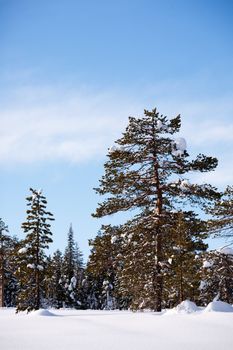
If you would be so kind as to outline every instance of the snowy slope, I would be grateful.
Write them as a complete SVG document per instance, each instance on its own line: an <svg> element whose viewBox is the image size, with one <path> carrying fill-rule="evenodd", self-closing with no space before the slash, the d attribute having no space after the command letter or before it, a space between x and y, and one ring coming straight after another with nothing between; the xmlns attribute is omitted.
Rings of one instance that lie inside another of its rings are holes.
<svg viewBox="0 0 233 350"><path fill-rule="evenodd" d="M0 350L67 350L71 349L92 350L150 350L154 349L165 350L215 350L220 349L233 350L233 313L217 312L195 312L190 314L176 313L171 314L167 313L159 314L147 312L140 313L112 311L98 311L50 310L51 314L45 310L29 314L15 314L13 309L1 309L0 314Z"/></svg>

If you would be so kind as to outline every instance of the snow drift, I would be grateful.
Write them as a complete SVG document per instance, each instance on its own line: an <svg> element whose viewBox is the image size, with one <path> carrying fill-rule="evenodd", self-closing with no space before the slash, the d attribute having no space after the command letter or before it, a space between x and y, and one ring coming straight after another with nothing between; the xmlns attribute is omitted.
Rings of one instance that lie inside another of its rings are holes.
<svg viewBox="0 0 233 350"><path fill-rule="evenodd" d="M175 308L178 314L179 313L185 313L187 314L195 312L199 310L196 304L193 302L189 300L184 300L186 301L183 301Z"/></svg>
<svg viewBox="0 0 233 350"><path fill-rule="evenodd" d="M229 304L225 302L221 301L212 301L214 302L210 302L204 310L206 312L233 312L233 307Z"/></svg>
<svg viewBox="0 0 233 350"><path fill-rule="evenodd" d="M201 308L200 308L193 302L189 300L185 300L180 303L180 304L175 307L171 309L167 309L164 313L164 315L179 314L190 314L194 313L198 311L200 311Z"/></svg>
<svg viewBox="0 0 233 350"><path fill-rule="evenodd" d="M50 316L48 317L52 316L56 316L55 314L46 309L42 309L34 311L33 311L28 314L31 316Z"/></svg>

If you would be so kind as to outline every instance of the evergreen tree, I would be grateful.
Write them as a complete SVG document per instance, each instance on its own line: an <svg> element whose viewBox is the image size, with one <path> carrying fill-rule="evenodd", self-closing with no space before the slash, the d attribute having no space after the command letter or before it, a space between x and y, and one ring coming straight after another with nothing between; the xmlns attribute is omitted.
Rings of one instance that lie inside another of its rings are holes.
<svg viewBox="0 0 233 350"><path fill-rule="evenodd" d="M199 288L201 263L199 257L201 253L207 249L208 245L203 242L203 239L207 238L206 229L206 222L199 219L197 217L193 212L189 211L190 212L180 212L174 213L174 224L173 226L168 234L166 251L165 255L168 263L167 274L164 278L165 299L168 307L173 307L186 299L191 299L196 302L199 301Z"/></svg>
<svg viewBox="0 0 233 350"><path fill-rule="evenodd" d="M215 188L206 184L201 185L191 184L184 178L189 171L197 171L204 172L214 170L217 165L217 159L200 154L193 160L189 160L189 155L186 150L186 141L182 138L173 138L174 133L179 132L181 124L180 115L169 121L165 116L159 114L155 109L150 112L145 110L142 118L130 117L128 126L122 137L116 141L116 145L109 150L108 160L105 164L105 173L100 182L100 186L95 190L98 194L108 196L98 207L94 216L101 217L123 211L134 211L134 217L123 225L121 229L124 233L126 238L130 235L130 248L128 252L130 258L124 266L124 271L129 272L128 279L135 289L134 298L137 305L143 289L146 297L141 301L149 300L150 307L157 311L161 310L163 298L164 271L165 247L166 234L172 225L172 211L179 210L187 205L197 205L203 209L218 195Z"/></svg>
<svg viewBox="0 0 233 350"><path fill-rule="evenodd" d="M76 241L75 243L74 255L75 263L75 272L77 281L76 286L76 292L78 304L77 307L81 309L86 309L87 307L86 301L87 297L84 285L85 273L83 254L79 247L78 243Z"/></svg>
<svg viewBox="0 0 233 350"><path fill-rule="evenodd" d="M65 290L65 294L66 296L65 301L65 305L68 307L82 308L82 299L83 299L81 287L82 286L83 270L83 261L82 254L77 244L74 240L74 234L73 230L72 225L70 225L67 242L67 246L65 250L63 262L63 274L61 280L62 280L62 284Z"/></svg>
<svg viewBox="0 0 233 350"><path fill-rule="evenodd" d="M54 220L52 214L46 210L47 200L42 194L42 192L30 188L31 194L30 196L26 198L29 208L27 211L27 220L21 225L26 235L25 239L22 241L20 249L18 251L18 256L19 268L17 274L19 280L20 288L17 298L17 311L27 310L28 311L36 310L42 307L44 288L43 281L45 274L44 270L46 266L44 249L47 249L52 240L51 235L52 237L51 226L49 221Z"/></svg>
<svg viewBox="0 0 233 350"><path fill-rule="evenodd" d="M0 218L0 307L11 307L15 306L15 301L16 295L18 288L18 283L15 274L17 267L15 260L15 251L18 241L16 237L10 237L8 229L4 222Z"/></svg>
<svg viewBox="0 0 233 350"><path fill-rule="evenodd" d="M61 308L65 302L66 296L64 287L62 281L63 283L63 271L62 273L63 265L63 258L62 254L60 250L56 250L52 257L53 258L48 258L46 263L47 267L46 271L45 282L46 293L45 297L47 301L47 302L50 307Z"/></svg>
<svg viewBox="0 0 233 350"><path fill-rule="evenodd" d="M6 242L5 247L5 261L4 265L5 274L4 278L5 284L4 282L5 287L4 288L4 302L6 307L15 307L16 303L16 296L18 292L18 282L16 277L16 273L18 266L17 267L17 262L15 258L17 250L18 244L19 243L17 237L11 237L9 236Z"/></svg>
<svg viewBox="0 0 233 350"><path fill-rule="evenodd" d="M118 292L117 269L118 271L118 260L120 252L120 247L115 236L119 230L116 226L112 227L110 226L102 226L102 228L95 239L89 240L89 244L91 247L91 251L86 271L89 284L89 289L88 293L89 297L89 308L106 309L123 308L123 301Z"/></svg>
<svg viewBox="0 0 233 350"><path fill-rule="evenodd" d="M202 279L199 287L201 296L201 302L205 305L214 300L220 299L221 300L231 304L233 303L233 248L224 247L220 249L208 252L203 254L202 263Z"/></svg>
<svg viewBox="0 0 233 350"><path fill-rule="evenodd" d="M4 307L5 303L4 302L5 279L6 267L6 246L10 239L8 235L7 236L8 230L8 228L2 220L1 218L0 221L0 307Z"/></svg>
<svg viewBox="0 0 233 350"><path fill-rule="evenodd" d="M67 243L67 245L65 249L64 259L63 266L63 271L69 282L74 275L75 271L75 246L73 229L71 224L68 232Z"/></svg>
<svg viewBox="0 0 233 350"><path fill-rule="evenodd" d="M83 254L79 247L78 243L76 242L75 241L74 250L74 262L75 270L77 273L78 274L82 271L84 267Z"/></svg>
<svg viewBox="0 0 233 350"><path fill-rule="evenodd" d="M228 186L225 190L220 199L218 199L215 203L214 207L209 209L208 211L213 217L213 218L209 223L209 229L215 236L232 237L233 235L233 186Z"/></svg>

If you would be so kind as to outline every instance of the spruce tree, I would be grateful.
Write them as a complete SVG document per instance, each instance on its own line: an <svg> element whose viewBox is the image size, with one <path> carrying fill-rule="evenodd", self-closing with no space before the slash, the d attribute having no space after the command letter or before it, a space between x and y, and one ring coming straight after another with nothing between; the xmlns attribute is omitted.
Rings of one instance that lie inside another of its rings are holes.
<svg viewBox="0 0 233 350"><path fill-rule="evenodd" d="M17 262L15 258L19 241L18 240L16 236L10 237L10 235L6 241L4 252L5 250L5 259L4 268L5 272L4 281L4 298L5 306L8 307L15 307L16 303L16 297L18 290L18 282L16 276L16 272L18 267Z"/></svg>
<svg viewBox="0 0 233 350"><path fill-rule="evenodd" d="M44 250L48 248L52 240L51 224L49 222L54 219L52 214L46 210L47 201L40 190L38 191L31 188L30 187L31 195L26 198L29 208L27 211L27 220L21 224L26 236L22 242L19 250L18 251L18 256L19 268L17 274L19 281L20 289L17 298L17 312L25 310L30 311L40 309L43 305L42 297L44 292L43 279L44 281L46 262Z"/></svg>
<svg viewBox="0 0 233 350"><path fill-rule="evenodd" d="M54 254L52 259L51 266L52 272L53 296L53 304L56 308L60 308L63 307L63 303L65 300L65 291L62 285L62 278L63 260L63 256L60 250L56 250Z"/></svg>
<svg viewBox="0 0 233 350"><path fill-rule="evenodd" d="M91 252L89 258L86 271L89 285L89 299L90 307L101 309L108 309L123 308L124 304L123 300L119 294L118 287L117 273L118 267L118 261L121 247L119 246L119 242L115 236L118 231L118 227L108 225L102 227L95 239L89 240L89 244L91 248Z"/></svg>
<svg viewBox="0 0 233 350"><path fill-rule="evenodd" d="M75 267L75 249L74 234L72 226L72 224L71 224L68 232L67 239L67 245L65 249L64 257L63 270L69 282L74 275Z"/></svg>
<svg viewBox="0 0 233 350"><path fill-rule="evenodd" d="M63 261L63 267L62 284L65 290L65 296L66 294L65 303L66 307L73 307L78 308L82 307L82 300L83 298L81 288L82 281L83 275L83 261L82 254L77 244L74 239L74 234L73 229L71 224L68 232L67 241L67 247L66 245Z"/></svg>
<svg viewBox="0 0 233 350"><path fill-rule="evenodd" d="M216 201L214 207L209 208L208 212L213 216L213 219L209 221L209 229L214 235L216 237L222 236L223 237L232 237L233 235L233 186L228 186L222 194L221 198Z"/></svg>
<svg viewBox="0 0 233 350"><path fill-rule="evenodd" d="M100 203L94 215L96 217L101 217L119 212L131 211L133 218L123 225L122 229L126 237L130 235L130 246L129 255L133 256L133 260L128 259L128 278L134 285L138 299L142 292L142 288L147 288L146 294L152 309L160 311L162 307L163 295L165 247L166 233L172 224L172 211L180 210L187 205L198 205L202 210L218 195L216 189L208 184L199 185L187 183L186 176L190 171L208 172L215 169L217 165L217 159L200 154L194 160L190 160L186 147L186 141L180 137L176 138L172 136L180 131L181 122L180 115L168 121L166 116L160 115L155 109L150 112L145 110L142 118L130 117L128 126L122 137L116 141L116 145L109 150L108 159L104 166L106 172L100 181L100 187L95 189L98 194L105 196L104 202ZM130 263L135 265L135 269L130 270Z"/></svg>
<svg viewBox="0 0 233 350"><path fill-rule="evenodd" d="M16 236L11 237L9 234L8 226L6 226L4 222L0 218L0 305L7 307L14 307L16 302L16 297L18 290L18 282L16 276L16 271L18 267L17 263L17 259L15 259L18 244L18 240Z"/></svg>
<svg viewBox="0 0 233 350"><path fill-rule="evenodd" d="M214 300L220 299L221 300L231 304L233 303L233 249L228 247L224 247L217 250L215 250L204 253L202 257L202 277L199 288L200 290L200 298L201 302L205 305Z"/></svg>
<svg viewBox="0 0 233 350"><path fill-rule="evenodd" d="M8 228L5 224L1 218L0 220L0 307L4 307L5 303L4 302L5 279L6 267L6 246L10 239L8 235L7 236Z"/></svg>
<svg viewBox="0 0 233 350"><path fill-rule="evenodd" d="M64 305L66 297L65 290L63 284L63 271L62 273L63 265L63 256L61 251L60 250L56 250L53 255L53 256L48 258L46 262L46 266L47 266L46 270L45 281L45 296L47 303L50 307L60 308Z"/></svg>

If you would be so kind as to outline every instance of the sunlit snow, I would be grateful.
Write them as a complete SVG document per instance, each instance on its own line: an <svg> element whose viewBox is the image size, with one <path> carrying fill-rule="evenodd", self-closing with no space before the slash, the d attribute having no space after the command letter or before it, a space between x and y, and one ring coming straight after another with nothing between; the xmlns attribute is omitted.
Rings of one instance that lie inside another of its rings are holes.
<svg viewBox="0 0 233 350"><path fill-rule="evenodd" d="M151 312L109 311L83 310L41 310L27 314L23 313L15 314L15 309L0 309L0 347L4 350L64 350L71 349L94 350L172 350L209 350L217 350L221 349L232 350L233 344L233 313L228 311L233 309L229 304L218 302L212 303L207 310L198 307L190 301L185 301L170 312L157 313Z"/></svg>
<svg viewBox="0 0 233 350"><path fill-rule="evenodd" d="M28 248L24 247L18 250L18 252L19 254L23 254L27 252L27 249Z"/></svg>
<svg viewBox="0 0 233 350"><path fill-rule="evenodd" d="M209 268L213 266L213 262L211 261L204 260L203 263L203 268Z"/></svg>

